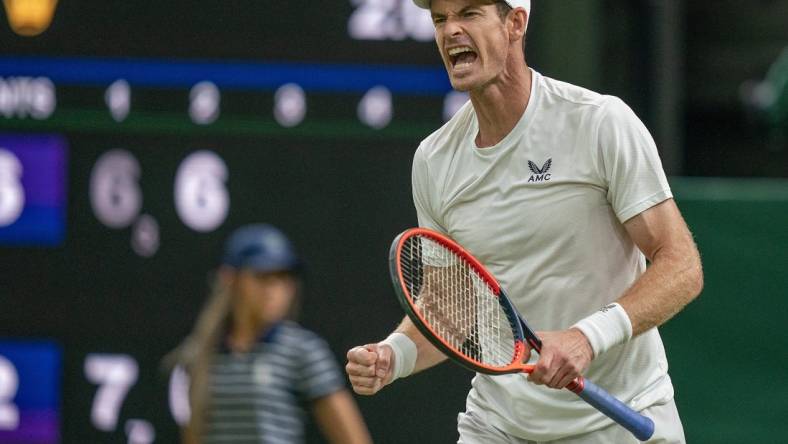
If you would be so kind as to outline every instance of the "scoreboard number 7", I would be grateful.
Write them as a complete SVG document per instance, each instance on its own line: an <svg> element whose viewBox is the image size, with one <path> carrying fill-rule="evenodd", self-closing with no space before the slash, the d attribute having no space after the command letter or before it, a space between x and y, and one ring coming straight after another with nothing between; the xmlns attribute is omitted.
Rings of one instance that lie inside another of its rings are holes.
<svg viewBox="0 0 788 444"><path fill-rule="evenodd" d="M97 384L98 388L92 404L91 413L91 421L96 428L103 431L112 431L116 429L119 415L123 402L130 388L136 383L138 376L138 364L132 357L125 355L90 354L86 357L84 369L86 378L92 383Z"/></svg>

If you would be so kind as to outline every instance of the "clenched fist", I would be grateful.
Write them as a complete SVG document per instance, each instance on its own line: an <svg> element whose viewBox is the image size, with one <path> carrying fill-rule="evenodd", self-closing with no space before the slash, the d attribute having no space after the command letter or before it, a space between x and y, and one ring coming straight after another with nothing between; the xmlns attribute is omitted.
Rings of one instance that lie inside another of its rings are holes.
<svg viewBox="0 0 788 444"><path fill-rule="evenodd" d="M393 361L394 357L390 345L377 343L354 347L348 351L347 356L348 362L345 368L353 389L357 394L364 395L372 395L376 393L392 380L392 373L394 365Z"/></svg>

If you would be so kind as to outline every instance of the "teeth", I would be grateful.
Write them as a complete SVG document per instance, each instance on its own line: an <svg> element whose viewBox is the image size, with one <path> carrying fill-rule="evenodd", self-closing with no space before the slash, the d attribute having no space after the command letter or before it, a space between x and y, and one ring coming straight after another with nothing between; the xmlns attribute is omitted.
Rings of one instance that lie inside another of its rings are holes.
<svg viewBox="0 0 788 444"><path fill-rule="evenodd" d="M452 56L465 52L473 52L473 51L470 47L464 46L463 47L459 47L450 49L449 51L449 55Z"/></svg>

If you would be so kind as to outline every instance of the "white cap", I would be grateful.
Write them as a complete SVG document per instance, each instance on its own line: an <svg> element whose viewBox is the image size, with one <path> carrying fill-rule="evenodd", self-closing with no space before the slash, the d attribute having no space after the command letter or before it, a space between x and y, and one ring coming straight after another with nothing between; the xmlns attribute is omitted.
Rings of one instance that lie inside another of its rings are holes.
<svg viewBox="0 0 788 444"><path fill-rule="evenodd" d="M513 8L521 7L525 9L528 15L530 16L531 0L505 0L508 5ZM416 5L420 7L425 9L429 9L431 0L413 0Z"/></svg>

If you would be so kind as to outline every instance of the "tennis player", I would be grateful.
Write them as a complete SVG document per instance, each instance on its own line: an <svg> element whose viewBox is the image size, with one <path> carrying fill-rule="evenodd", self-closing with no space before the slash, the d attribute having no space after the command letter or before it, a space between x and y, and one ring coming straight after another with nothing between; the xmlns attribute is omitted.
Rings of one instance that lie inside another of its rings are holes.
<svg viewBox="0 0 788 444"><path fill-rule="evenodd" d="M530 11L529 0L414 0L419 7L429 8L435 27L436 43L453 87L470 94L470 100L449 122L424 140L415 153L412 174L413 195L420 226L444 232L469 250L490 269L543 340L542 354L530 356L537 369L530 375L474 376L465 409L458 417L459 443L625 443L637 441L630 433L567 390L560 390L581 373L654 421L657 429L650 443L682 443L686 440L676 407L665 351L657 329L700 293L703 279L699 253L672 197L654 141L637 116L623 101L543 76L526 65L524 42ZM396 380L428 368L446 359L406 319L386 340L349 349L346 370L356 393L370 395Z"/></svg>
<svg viewBox="0 0 788 444"><path fill-rule="evenodd" d="M372 441L336 360L324 340L291 320L298 302L301 262L290 242L281 231L270 225L256 224L239 228L227 240L214 291L200 315L192 333L174 353L173 359L184 365L190 376L190 393L191 419L184 431L184 443L304 443L305 423L308 409L330 443L365 444Z"/></svg>

